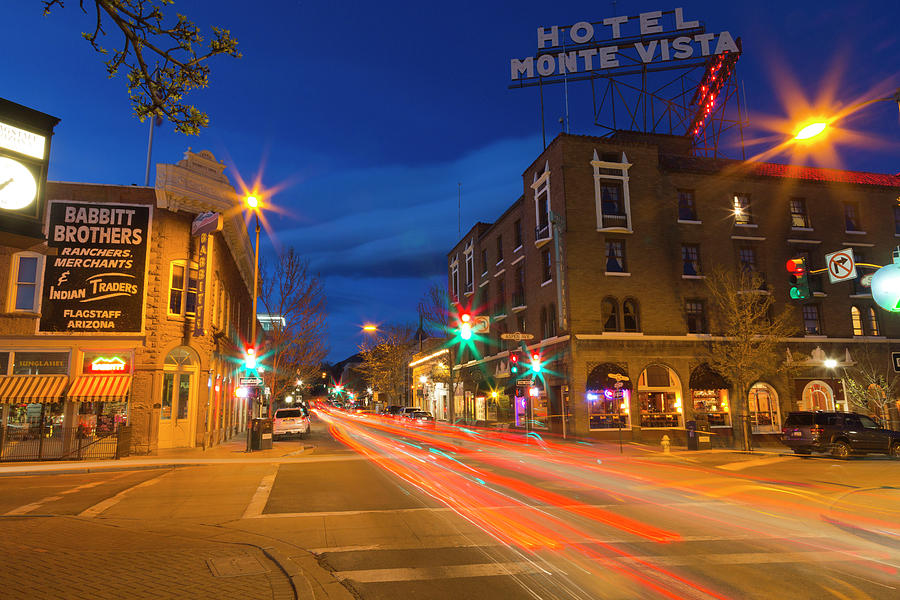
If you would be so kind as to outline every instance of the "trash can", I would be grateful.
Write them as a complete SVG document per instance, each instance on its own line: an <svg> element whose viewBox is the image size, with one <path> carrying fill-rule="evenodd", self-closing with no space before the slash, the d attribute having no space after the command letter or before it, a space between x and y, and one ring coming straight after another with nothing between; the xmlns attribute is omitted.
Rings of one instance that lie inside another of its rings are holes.
<svg viewBox="0 0 900 600"><path fill-rule="evenodd" d="M273 446L272 438L273 424L272 420L264 418L254 418L251 423L251 451L256 450L262 450L271 449Z"/></svg>
<svg viewBox="0 0 900 600"><path fill-rule="evenodd" d="M698 450L698 438L696 428L697 423L693 420L685 422L685 427L687 435L687 450Z"/></svg>
<svg viewBox="0 0 900 600"><path fill-rule="evenodd" d="M697 450L707 450L711 449L711 436L709 422L705 420L698 420L695 433L697 441Z"/></svg>

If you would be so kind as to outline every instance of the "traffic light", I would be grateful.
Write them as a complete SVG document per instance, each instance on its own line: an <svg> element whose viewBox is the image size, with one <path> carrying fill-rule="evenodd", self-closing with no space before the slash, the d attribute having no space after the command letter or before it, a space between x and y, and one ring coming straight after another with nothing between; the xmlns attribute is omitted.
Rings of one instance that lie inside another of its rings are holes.
<svg viewBox="0 0 900 600"><path fill-rule="evenodd" d="M536 352L532 354L531 361L531 370L535 373L540 373L541 369L541 359L540 354Z"/></svg>
<svg viewBox="0 0 900 600"><path fill-rule="evenodd" d="M251 347L247 347L245 351L244 365L246 370L256 370L257 366L257 361L256 357L255 348Z"/></svg>
<svg viewBox="0 0 900 600"><path fill-rule="evenodd" d="M471 339L472 335L471 315L466 312L460 314L460 321L459 332L461 339L466 340Z"/></svg>
<svg viewBox="0 0 900 600"><path fill-rule="evenodd" d="M519 355L516 353L511 353L509 357L510 367L510 374L514 375L518 374L519 370Z"/></svg>
<svg viewBox="0 0 900 600"><path fill-rule="evenodd" d="M809 298L810 294L807 263L806 265L806 258L790 258L785 265L790 275L793 286L790 291L790 297L795 300Z"/></svg>

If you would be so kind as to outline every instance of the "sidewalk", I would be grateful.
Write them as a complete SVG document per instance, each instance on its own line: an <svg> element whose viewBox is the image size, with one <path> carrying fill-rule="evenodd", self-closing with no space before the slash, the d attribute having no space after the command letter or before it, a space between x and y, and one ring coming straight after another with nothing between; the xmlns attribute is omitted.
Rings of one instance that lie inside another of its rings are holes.
<svg viewBox="0 0 900 600"><path fill-rule="evenodd" d="M55 473L86 473L91 472L170 468L208 464L229 463L289 462L311 451L313 447L303 440L278 441L272 449L246 452L246 440L240 437L206 449L196 448L162 449L154 456L131 456L117 460L83 461L0 462L0 477Z"/></svg>

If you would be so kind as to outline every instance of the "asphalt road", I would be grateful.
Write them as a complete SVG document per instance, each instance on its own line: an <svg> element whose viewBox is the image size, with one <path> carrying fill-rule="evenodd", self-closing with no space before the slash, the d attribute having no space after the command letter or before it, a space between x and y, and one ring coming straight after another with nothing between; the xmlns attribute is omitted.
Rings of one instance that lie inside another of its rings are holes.
<svg viewBox="0 0 900 600"><path fill-rule="evenodd" d="M307 443L315 449L282 460L184 467L176 469L0 478L0 537L44 535L63 519L67 525L179 536L189 540L245 539L257 544L279 543L299 565L308 558L360 598L486 599L527 598L894 598L900 596L900 461L872 457L847 461L777 455L747 456L729 452L664 455L631 445L622 455L616 447L447 428L419 430L376 418L323 412L316 418ZM329 593L310 589L299 593L300 597L325 598ZM103 569L86 558L82 570ZM0 569L0 585L15 572Z"/></svg>

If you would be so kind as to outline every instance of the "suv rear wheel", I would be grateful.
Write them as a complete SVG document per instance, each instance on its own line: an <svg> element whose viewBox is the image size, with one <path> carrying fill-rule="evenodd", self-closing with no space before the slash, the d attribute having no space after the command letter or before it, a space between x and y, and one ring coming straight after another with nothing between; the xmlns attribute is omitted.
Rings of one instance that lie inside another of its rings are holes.
<svg viewBox="0 0 900 600"><path fill-rule="evenodd" d="M897 459L900 459L900 442L895 442L891 447L890 452L890 456Z"/></svg>
<svg viewBox="0 0 900 600"><path fill-rule="evenodd" d="M838 441L833 444L832 451L832 455L837 458L844 459L848 459L852 452L852 450L849 444L843 441Z"/></svg>

